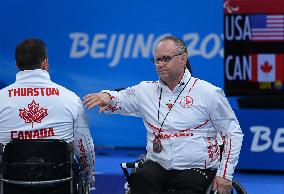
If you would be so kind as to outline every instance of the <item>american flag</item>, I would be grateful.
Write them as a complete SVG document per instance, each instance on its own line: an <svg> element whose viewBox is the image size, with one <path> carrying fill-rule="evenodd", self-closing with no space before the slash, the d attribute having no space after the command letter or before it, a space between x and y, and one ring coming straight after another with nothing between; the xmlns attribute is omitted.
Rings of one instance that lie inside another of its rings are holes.
<svg viewBox="0 0 284 194"><path fill-rule="evenodd" d="M253 15L251 16L250 17L251 37L252 41L283 41L284 39L284 15Z"/></svg>

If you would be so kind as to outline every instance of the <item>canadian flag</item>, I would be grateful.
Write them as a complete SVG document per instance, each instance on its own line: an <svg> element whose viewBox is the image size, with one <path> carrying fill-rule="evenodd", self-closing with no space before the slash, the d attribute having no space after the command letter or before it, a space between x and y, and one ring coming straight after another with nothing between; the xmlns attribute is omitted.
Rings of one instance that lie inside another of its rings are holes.
<svg viewBox="0 0 284 194"><path fill-rule="evenodd" d="M252 59L252 81L263 82L274 82L278 80L283 81L284 81L284 54L253 54L251 55Z"/></svg>

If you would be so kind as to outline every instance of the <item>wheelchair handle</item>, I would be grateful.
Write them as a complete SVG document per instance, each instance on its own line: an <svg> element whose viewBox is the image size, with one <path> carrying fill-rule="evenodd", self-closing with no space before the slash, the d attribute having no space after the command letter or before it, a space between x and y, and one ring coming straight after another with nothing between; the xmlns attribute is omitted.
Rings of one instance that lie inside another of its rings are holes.
<svg viewBox="0 0 284 194"><path fill-rule="evenodd" d="M120 164L121 168L127 169L128 168L142 168L143 166L143 162L139 161L135 161L137 162L128 162L122 163Z"/></svg>
<svg viewBox="0 0 284 194"><path fill-rule="evenodd" d="M120 165L123 172L125 176L128 183L130 184L130 176L128 170L128 168L142 168L143 164L143 162L139 160L135 162L129 162L121 163Z"/></svg>

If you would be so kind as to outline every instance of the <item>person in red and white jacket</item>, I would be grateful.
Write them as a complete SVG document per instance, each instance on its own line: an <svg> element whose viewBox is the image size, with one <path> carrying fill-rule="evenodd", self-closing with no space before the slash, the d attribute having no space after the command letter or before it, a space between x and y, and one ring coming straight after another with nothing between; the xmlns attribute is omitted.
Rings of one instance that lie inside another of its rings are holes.
<svg viewBox="0 0 284 194"><path fill-rule="evenodd" d="M88 94L84 98L85 107L92 108L96 106L100 106L100 111L110 113L142 117L147 131L147 160L142 169L131 177L131 189L134 194L156 194L166 190L170 187L176 190L183 190L192 191L192 193L204 193L209 185L212 181L215 189L220 194L230 193L234 170L237 164L242 143L243 135L239 123L224 94L221 89L205 81L193 77L189 71L189 66L186 46L182 40L172 36L168 36L161 39L157 45L155 51L156 58L152 60L156 65L156 69L160 78L159 81L142 82L139 84L125 89L118 92L114 91L105 90L99 93ZM222 137L225 148L220 162L220 152L218 142L220 136Z"/></svg>
<svg viewBox="0 0 284 194"><path fill-rule="evenodd" d="M73 142L75 155L76 159L83 171L84 178L90 185L94 185L94 147L82 101L76 94L65 88L51 81L48 71L48 63L47 54L44 42L38 39L29 39L23 41L17 45L15 53L16 64L20 71L16 74L16 82L0 90L0 143L5 144L14 139L60 139L69 142Z"/></svg>

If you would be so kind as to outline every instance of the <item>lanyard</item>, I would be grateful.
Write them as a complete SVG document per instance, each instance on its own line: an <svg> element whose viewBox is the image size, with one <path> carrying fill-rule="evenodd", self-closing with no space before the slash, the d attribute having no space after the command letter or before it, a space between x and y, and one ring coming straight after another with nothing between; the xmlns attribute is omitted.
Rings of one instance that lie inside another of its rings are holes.
<svg viewBox="0 0 284 194"><path fill-rule="evenodd" d="M168 115L173 108L175 104L179 97L186 87L191 79L191 76L190 78L185 85L178 95L174 102L172 106L168 111L162 122L157 135L153 134L157 137L159 137L159 135L162 129L162 127ZM159 101L158 116L158 120L159 122L160 108L162 93L162 86L160 90Z"/></svg>

